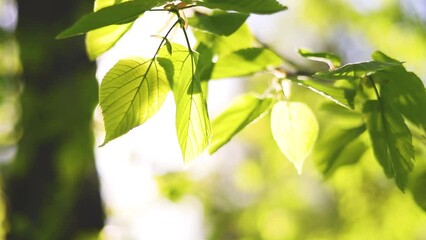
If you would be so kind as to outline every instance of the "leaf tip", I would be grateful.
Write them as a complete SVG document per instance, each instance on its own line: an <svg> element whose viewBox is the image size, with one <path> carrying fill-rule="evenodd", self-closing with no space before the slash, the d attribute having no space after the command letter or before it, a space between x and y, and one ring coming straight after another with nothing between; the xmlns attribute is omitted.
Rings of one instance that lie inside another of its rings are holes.
<svg viewBox="0 0 426 240"><path fill-rule="evenodd" d="M59 33L59 34L55 36L55 40L61 40L66 38L66 35L65 37L64 32L63 32Z"/></svg>
<svg viewBox="0 0 426 240"><path fill-rule="evenodd" d="M299 163L294 163L294 165L297 171L298 175L301 175L302 174L303 162Z"/></svg>
<svg viewBox="0 0 426 240"><path fill-rule="evenodd" d="M212 155L219 149L215 146L210 145L207 150L207 151L209 155Z"/></svg>
<svg viewBox="0 0 426 240"><path fill-rule="evenodd" d="M106 145L109 141L110 140L105 139L102 144L98 145L98 147L102 147Z"/></svg>
<svg viewBox="0 0 426 240"><path fill-rule="evenodd" d="M58 40L60 40L68 38L82 34L83 33L71 33L70 34L69 29L67 29L61 32L57 35L56 35L55 39Z"/></svg>

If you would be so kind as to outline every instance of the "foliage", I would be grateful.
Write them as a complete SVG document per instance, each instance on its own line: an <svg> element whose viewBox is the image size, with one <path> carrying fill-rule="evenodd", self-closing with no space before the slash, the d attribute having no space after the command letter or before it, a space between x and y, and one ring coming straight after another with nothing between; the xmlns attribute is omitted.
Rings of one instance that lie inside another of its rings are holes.
<svg viewBox="0 0 426 240"><path fill-rule="evenodd" d="M426 90L420 78L405 69L403 63L392 58L379 51L373 52L371 61L352 63L341 66L340 57L329 53L313 53L306 50L299 50L300 55L311 60L325 62L330 70L309 74L290 71L284 66L285 59L263 44L255 40L244 23L250 14L273 14L287 9L275 0L227 0L181 1L137 0L103 5L101 0L96 0L97 4L105 7L83 17L72 26L59 34L58 39L88 33L88 49L90 58L94 59L114 45L136 18L147 11L159 11L173 13L176 19L165 35L161 37L158 47L153 56L147 59L133 58L120 60L106 75L100 88L100 100L107 132L104 144L120 136L149 119L160 107L167 93L172 90L176 104L176 130L184 161L188 162L196 158L204 151L215 152L239 132L251 123L272 112L270 125L274 139L286 157L301 171L303 162L313 147L319 131L317 120L307 104L292 100L292 95L282 87L286 84L297 84L312 90L344 108L328 111L338 118L340 113L351 114L355 121L346 124L344 130L332 132L320 140L322 161L320 168L326 176L343 165L357 162L367 149L372 149L387 178L394 178L397 186L403 191L407 188L417 152L415 148L426 135L426 112L421 110L426 104ZM246 76L264 71L272 73L270 85L262 95L245 95L239 98L210 124L206 100L207 88L203 83L214 79ZM185 36L186 46L171 42L171 31L179 27ZM188 36L189 26L197 39L197 46L191 46ZM95 31L105 41L99 46L90 38ZM194 10L193 16L187 20L184 11ZM108 27L115 28L110 30L100 31ZM416 200L421 203L425 200Z"/></svg>

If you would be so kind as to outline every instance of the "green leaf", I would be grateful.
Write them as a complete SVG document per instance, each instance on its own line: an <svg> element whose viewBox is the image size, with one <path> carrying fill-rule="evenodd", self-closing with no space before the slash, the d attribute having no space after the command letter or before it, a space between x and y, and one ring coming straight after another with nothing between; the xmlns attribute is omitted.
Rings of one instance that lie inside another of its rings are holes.
<svg viewBox="0 0 426 240"><path fill-rule="evenodd" d="M172 44L170 40L166 37L159 35L152 35L150 36L158 38L164 41L164 45L166 48L170 56L172 53Z"/></svg>
<svg viewBox="0 0 426 240"><path fill-rule="evenodd" d="M214 55L213 49L210 48L203 43L200 43L197 47L196 51L199 53L199 59L197 63L197 76L199 76L201 81L207 82L207 81L211 79L211 75L213 70L214 65L213 61Z"/></svg>
<svg viewBox="0 0 426 240"><path fill-rule="evenodd" d="M133 21L143 13L148 10L167 1L162 0L145 0L143 1L139 0L135 1L126 2L118 4L103 8L98 11L88 14L84 16L80 19L73 25L59 34L55 39L62 39L82 34L93 30L111 25L128 23Z"/></svg>
<svg viewBox="0 0 426 240"><path fill-rule="evenodd" d="M403 192L407 184L408 174L413 170L414 155L414 151L412 143L412 136L401 114L392 107L376 100L369 100L364 104L363 113L365 123L371 140L374 153L378 161L384 170L385 173L388 178L395 178L395 181L398 186Z"/></svg>
<svg viewBox="0 0 426 240"><path fill-rule="evenodd" d="M384 54L383 52L379 51L375 51L371 56L373 60L383 62L393 63L398 64L402 64L402 62L400 62Z"/></svg>
<svg viewBox="0 0 426 240"><path fill-rule="evenodd" d="M248 49L243 49L239 50L220 58L216 63L212 75L212 79L243 76L259 72L259 71L266 70L269 68L275 68L283 64L283 59L270 50L263 48L250 48Z"/></svg>
<svg viewBox="0 0 426 240"><path fill-rule="evenodd" d="M247 126L252 123L263 117L272 107L273 99L269 98L260 98L251 94L247 94L241 96L234 100L228 108L216 118L213 120L212 124L213 136L212 141L209 147L209 153L212 154L215 152L228 142L239 132Z"/></svg>
<svg viewBox="0 0 426 240"><path fill-rule="evenodd" d="M426 91L422 81L412 72L408 72L401 68L400 70L395 69L382 71L374 76L374 79L380 79L386 82L381 85L380 91L382 99L399 110L405 117L413 123L421 127L426 131L426 110L424 110L426 105Z"/></svg>
<svg viewBox="0 0 426 240"><path fill-rule="evenodd" d="M425 189L426 183L426 171L423 171L415 176L412 180L412 185L410 190L411 190L413 197L418 206L420 206L425 212L426 210L426 193Z"/></svg>
<svg viewBox="0 0 426 240"><path fill-rule="evenodd" d="M118 41L131 27L134 23L128 23L126 24L118 25L114 25L108 26L88 32L86 36L86 50L90 60L95 60L99 56L104 53L115 45Z"/></svg>
<svg viewBox="0 0 426 240"><path fill-rule="evenodd" d="M283 6L275 0L205 0L202 2L197 2L197 5L204 6L208 8L216 8L224 10L230 10L244 13L267 14L271 14L279 12L287 9L287 7Z"/></svg>
<svg viewBox="0 0 426 240"><path fill-rule="evenodd" d="M197 74L202 82L202 85L207 85L207 80L211 79L213 69L215 64L213 58L223 56L229 54L234 51L244 48L249 48L253 46L256 40L245 23L238 30L229 36L221 36L214 34L204 32L194 29L194 33L199 43L196 51L200 53L200 57L197 66ZM203 89L204 93L207 92Z"/></svg>
<svg viewBox="0 0 426 240"><path fill-rule="evenodd" d="M211 128L207 110L207 106L200 82L199 77L195 75L196 71L196 66L198 58L198 53L190 51L181 45L172 43L173 54L169 54L167 50L163 47L159 54L159 60L166 70L176 103L176 126L178 139L182 152L184 161L188 162L195 159L206 149L209 144L211 136Z"/></svg>
<svg viewBox="0 0 426 240"><path fill-rule="evenodd" d="M367 148L366 144L358 140L360 136L366 129L364 125L349 129L342 129L335 126L331 127L327 132L326 130L325 136L321 139L319 141L315 148L315 158L319 160L320 167L324 175L329 176L336 170L340 167L345 165L352 164L358 161Z"/></svg>
<svg viewBox="0 0 426 240"><path fill-rule="evenodd" d="M114 25L108 26L88 32L86 36L86 50L90 60L95 60L99 56L108 50L115 45L118 40L129 30L132 25L131 22L127 24L119 25ZM129 0L96 0L94 4L94 10L95 12L103 8L107 7L124 2L126 2Z"/></svg>
<svg viewBox="0 0 426 240"><path fill-rule="evenodd" d="M399 65L398 64L384 62L374 61L368 61L370 62L365 62L350 64L345 65L335 70L327 72L320 72L315 74L314 77L327 80L339 80L343 79L351 81L366 77L381 70L388 69Z"/></svg>
<svg viewBox="0 0 426 240"><path fill-rule="evenodd" d="M90 60L95 60L99 56L108 50L115 45L118 41L131 27L134 23L126 23L128 24L116 25L112 25L108 26L88 32L85 39L87 53ZM123 2L127 2L129 0L96 0L94 10L95 12L103 8L116 4Z"/></svg>
<svg viewBox="0 0 426 240"><path fill-rule="evenodd" d="M206 32L198 31L194 28L194 34L198 41L199 42L204 44L208 47L212 49L214 53L220 56L223 56L240 49L249 48L253 47L255 42L255 38L251 32L247 24L243 24L238 30L229 36L221 36L213 34Z"/></svg>
<svg viewBox="0 0 426 240"><path fill-rule="evenodd" d="M100 89L99 97L105 124L106 135L105 140L102 146L108 142L126 133L133 128L142 124L157 112L163 103L169 90L169 88L164 70L154 59L148 60L134 57L119 61L105 76L101 84Z"/></svg>
<svg viewBox="0 0 426 240"><path fill-rule="evenodd" d="M354 101L356 94L356 90L354 89L334 86L333 83L312 79L306 79L302 80L296 79L291 79L291 80L309 88L311 90L321 95L342 106L349 109L354 109L355 107Z"/></svg>
<svg viewBox="0 0 426 240"><path fill-rule="evenodd" d="M214 64L213 62L214 54L213 50L202 43L201 43L197 46L196 50L199 54L199 56L196 68L196 74L199 78L201 83L201 87L205 101L207 101L208 95L208 83L211 78L211 76Z"/></svg>
<svg viewBox="0 0 426 240"><path fill-rule="evenodd" d="M338 124L340 128L347 129L353 128L360 125L364 123L363 120L362 115L360 111L354 111L350 109L345 108L340 105L336 104L332 102L323 102L318 106L319 114L322 114L321 118L326 119L327 125L333 126ZM334 116L331 120L329 116Z"/></svg>
<svg viewBox="0 0 426 240"><path fill-rule="evenodd" d="M319 130L318 123L315 116L311 110L306 104L298 102L285 102L281 101L274 104L271 115L271 127L273 138L283 153L288 159L288 160L294 164L299 174L301 174L303 162L309 154L316 140Z"/></svg>
<svg viewBox="0 0 426 240"><path fill-rule="evenodd" d="M229 13L220 11L216 11L211 15L207 15L197 14L193 17L189 18L188 21L189 25L195 28L215 34L228 36L230 35L239 29L249 16L248 14L233 13Z"/></svg>
<svg viewBox="0 0 426 240"><path fill-rule="evenodd" d="M395 67L383 70L378 72L372 76L373 81L381 83L380 92L381 96L384 101L398 109L404 116L413 123L421 127L426 131L426 111L422 111L419 109L424 109L426 105L426 90L422 81L418 76L411 72L406 71L403 65L397 61L387 56L380 52L373 53L373 58L386 61L392 63L396 63Z"/></svg>
<svg viewBox="0 0 426 240"><path fill-rule="evenodd" d="M103 8L117 4L124 2L131 1L129 0L95 0L94 5L94 10L95 12Z"/></svg>
<svg viewBox="0 0 426 240"><path fill-rule="evenodd" d="M330 68L330 69L334 69L341 66L341 58L336 55L329 53L325 53L321 52L317 53L313 53L305 49L299 49L298 52L300 55L306 58L314 61L318 61L326 63Z"/></svg>

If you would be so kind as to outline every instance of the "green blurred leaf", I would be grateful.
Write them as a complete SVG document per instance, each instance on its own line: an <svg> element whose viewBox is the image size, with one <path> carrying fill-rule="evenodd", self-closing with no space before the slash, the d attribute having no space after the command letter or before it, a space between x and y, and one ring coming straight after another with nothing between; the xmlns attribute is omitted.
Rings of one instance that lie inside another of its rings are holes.
<svg viewBox="0 0 426 240"><path fill-rule="evenodd" d="M168 174L160 176L156 178L156 182L158 186L158 189L161 195L174 202L178 202L194 189L194 184L186 175L177 173L168 173Z"/></svg>
<svg viewBox="0 0 426 240"><path fill-rule="evenodd" d="M269 68L275 68L283 64L283 59L270 50L263 48L250 48L248 49L243 49L239 50L220 58L216 63L212 75L212 79L235 77L247 75L259 72L265 70Z"/></svg>
<svg viewBox="0 0 426 240"><path fill-rule="evenodd" d="M194 29L194 33L199 43L197 50L200 54L199 60L197 64L197 74L202 82L202 85L207 85L207 80L211 79L212 74L215 63L214 62L214 58L217 57L224 56L232 52L240 49L253 47L255 40L247 25L243 24L238 30L229 36L221 36L214 34L204 32Z"/></svg>
<svg viewBox="0 0 426 240"><path fill-rule="evenodd" d="M169 90L166 75L163 68L153 59L148 60L134 57L119 61L105 76L100 87L99 100L104 118L106 134L105 140L102 146L108 142L126 133L133 128L142 124L158 111L163 103Z"/></svg>
<svg viewBox="0 0 426 240"><path fill-rule="evenodd" d="M341 128L348 129L358 126L364 123L361 112L352 110L339 105L332 102L326 102L320 103L318 110L320 115L321 113L321 118L325 119L327 124L332 126L338 123ZM331 116L332 114L333 118L329 120L328 116Z"/></svg>
<svg viewBox="0 0 426 240"><path fill-rule="evenodd" d="M349 109L354 109L355 107L354 101L356 94L356 90L354 89L334 86L333 83L314 79L306 79L302 80L296 79L291 79L291 80L309 88L311 90L321 95L342 106Z"/></svg>
<svg viewBox="0 0 426 240"><path fill-rule="evenodd" d="M244 13L267 14L271 14L279 12L287 9L287 7L283 6L275 0L205 0L202 2L197 2L197 5L204 6L208 8L216 8L224 10L230 10Z"/></svg>
<svg viewBox="0 0 426 240"><path fill-rule="evenodd" d="M301 174L303 162L309 154L316 140L319 130L318 123L314 114L310 108L306 104L298 102L285 102L281 101L274 104L271 115L271 128L273 137L283 153L288 159L288 160L294 164L299 174Z"/></svg>
<svg viewBox="0 0 426 240"><path fill-rule="evenodd" d="M199 42L204 44L208 47L212 49L214 53L220 56L223 56L240 49L250 48L254 46L255 39L249 28L247 24L243 24L238 30L229 36L221 36L205 32L194 30L194 34L198 41Z"/></svg>
<svg viewBox="0 0 426 240"><path fill-rule="evenodd" d="M248 17L248 14L232 13L218 11L210 15L195 14L195 16L188 19L189 25L195 28L215 34L229 36L240 28L244 23Z"/></svg>
<svg viewBox="0 0 426 240"><path fill-rule="evenodd" d="M124 2L131 1L129 0L95 0L94 5L94 11L97 11L103 8L117 4Z"/></svg>
<svg viewBox="0 0 426 240"><path fill-rule="evenodd" d="M205 98L201 86L199 77L195 74L198 57L198 53L190 51L181 45L172 43L172 54L169 54L168 50L163 47L160 51L159 56L159 61L165 69L173 92L176 104L176 126L178 139L182 152L184 161L189 162L197 157L206 149L209 144L211 136L211 128Z"/></svg>
<svg viewBox="0 0 426 240"><path fill-rule="evenodd" d="M273 100L269 98L260 98L251 94L247 94L241 96L234 100L228 108L216 118L213 120L212 125L213 134L212 141L209 147L209 153L212 154L215 152L228 142L239 132L247 126L261 118L269 111L272 106Z"/></svg>
<svg viewBox="0 0 426 240"><path fill-rule="evenodd" d="M410 189L413 195L414 199L418 206L420 206L425 212L426 210L426 193L425 189L426 183L426 171L425 171L420 174L419 174L412 179L413 184Z"/></svg>
<svg viewBox="0 0 426 240"><path fill-rule="evenodd" d="M162 0L136 0L138 1L133 1L121 3L100 9L100 10L86 15L79 19L76 23L59 34L56 38L58 39L62 39L82 34L93 30L111 25L128 23L133 21L140 15L146 11L156 6L161 5L168 1Z"/></svg>
<svg viewBox="0 0 426 240"><path fill-rule="evenodd" d="M341 66L341 60L339 56L329 53L325 53L321 52L315 53L309 51L305 49L299 49L298 52L300 55L306 58L314 61L318 61L326 63L330 68L330 69L334 69Z"/></svg>
<svg viewBox="0 0 426 240"><path fill-rule="evenodd" d="M369 100L364 105L363 111L364 119L371 141L374 153L378 161L383 168L385 173L388 178L395 178L396 185L404 192L407 182L408 174L413 170L414 156L414 151L412 143L412 136L410 131L405 123L401 114L392 107L392 106L376 100Z"/></svg>
<svg viewBox="0 0 426 240"><path fill-rule="evenodd" d="M108 26L88 32L86 36L86 50L90 60L95 60L99 56L114 46L118 41L131 27L134 23L129 23L125 24L119 25L114 25Z"/></svg>
<svg viewBox="0 0 426 240"><path fill-rule="evenodd" d="M399 65L398 64L384 62L374 61L368 61L370 62L365 62L350 64L345 65L335 70L330 71L326 72L320 72L315 74L314 77L327 80L338 80L345 79L351 81L357 80L357 79L366 77L381 70L388 69Z"/></svg>
<svg viewBox="0 0 426 240"><path fill-rule="evenodd" d="M329 128L324 137L319 140L315 148L315 158L319 160L319 164L322 171L325 176L329 176L335 172L339 167L357 162L360 158L367 148L366 144L359 140L360 135L365 132L366 128L364 125L349 129L342 129L335 126Z"/></svg>
<svg viewBox="0 0 426 240"><path fill-rule="evenodd" d="M116 25L112 25L91 31L87 33L85 42L86 48L87 53L90 60L95 60L99 56L108 50L115 45L118 40L132 27L132 23L126 23L128 24ZM94 10L95 12L103 8L107 7L124 2L130 1L128 0L96 0L94 4Z"/></svg>

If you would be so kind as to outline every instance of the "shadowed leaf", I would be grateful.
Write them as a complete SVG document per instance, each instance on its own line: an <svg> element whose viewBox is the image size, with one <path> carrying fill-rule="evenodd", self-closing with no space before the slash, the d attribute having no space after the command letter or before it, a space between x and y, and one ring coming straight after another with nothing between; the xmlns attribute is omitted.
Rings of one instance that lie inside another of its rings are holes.
<svg viewBox="0 0 426 240"><path fill-rule="evenodd" d="M376 158L384 170L385 173L388 178L394 178L397 185L404 192L407 182L408 174L412 171L414 162L414 151L412 143L412 136L410 131L406 125L402 116L399 112L393 109L391 105L386 105L383 103L376 100L370 100L365 103L363 111L364 119L372 144L373 150Z"/></svg>
<svg viewBox="0 0 426 240"><path fill-rule="evenodd" d="M385 69L376 73L372 77L375 82L379 82L381 84L380 93L383 100L389 105L391 105L398 109L405 117L413 123L421 127L426 131L426 110L419 110L421 109L425 109L426 103L426 90L422 81L418 76L411 72L406 71L406 70L402 64L380 52L375 52L372 57L376 60L383 60L388 62L398 64L394 67L389 69Z"/></svg>
<svg viewBox="0 0 426 240"><path fill-rule="evenodd" d="M345 165L352 164L358 161L362 155L367 149L367 145L362 142L358 140L361 134L365 132L366 129L364 125L349 129L342 129L334 127L327 131L326 131L325 135L322 140L321 138L315 148L315 158L319 160L319 164L322 171L324 175L329 176L336 170L340 167Z"/></svg>
<svg viewBox="0 0 426 240"><path fill-rule="evenodd" d="M228 36L235 32L235 31L239 29L249 16L248 14L231 13L221 12L216 12L211 15L205 15L197 14L193 17L189 18L188 21L189 25L195 28L215 34Z"/></svg>

